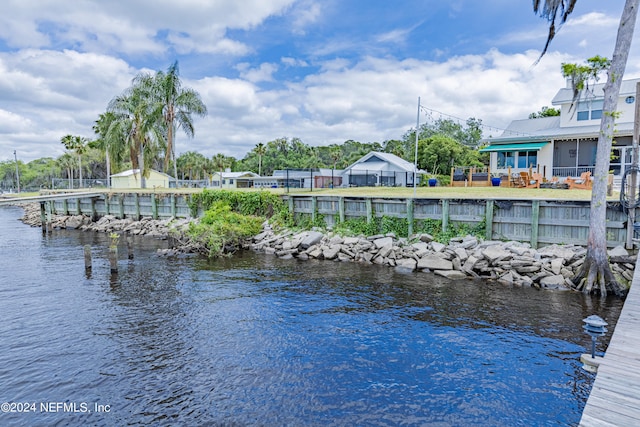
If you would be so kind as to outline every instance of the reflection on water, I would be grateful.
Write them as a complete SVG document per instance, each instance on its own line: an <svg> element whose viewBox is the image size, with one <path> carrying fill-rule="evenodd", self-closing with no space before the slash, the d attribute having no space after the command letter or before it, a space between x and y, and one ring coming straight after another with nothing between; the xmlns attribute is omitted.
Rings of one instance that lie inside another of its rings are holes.
<svg viewBox="0 0 640 427"><path fill-rule="evenodd" d="M137 239L134 260L128 260L123 246L118 275L111 278L107 256L108 236L72 231L56 231L49 237L16 222L20 209L4 208L0 210L0 381L1 401L89 402L110 405L109 413L0 413L0 424L35 425L368 425L576 425L594 377L581 370L578 358L591 344L582 331L582 318L595 313L615 325L622 304L618 301L586 298L578 294L508 288L500 285L466 280L453 282L426 274L399 274L388 268L347 263L285 260L249 253L211 262L194 258L166 259L154 255L163 242ZM94 258L91 275L85 275L81 246L91 244Z"/></svg>

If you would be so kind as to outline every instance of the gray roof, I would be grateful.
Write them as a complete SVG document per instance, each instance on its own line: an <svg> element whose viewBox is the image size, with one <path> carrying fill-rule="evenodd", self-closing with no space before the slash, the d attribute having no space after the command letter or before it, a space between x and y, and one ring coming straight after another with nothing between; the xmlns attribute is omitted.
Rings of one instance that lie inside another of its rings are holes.
<svg viewBox="0 0 640 427"><path fill-rule="evenodd" d="M352 169L362 169L379 170L382 165L377 162L367 163L368 167L358 167L358 165L366 161L370 158L374 156L382 160L387 163L392 164L403 170L407 172L414 172L415 168L414 164L407 161L393 154L389 153L378 152L372 151L355 162L351 165L346 168L345 172Z"/></svg>
<svg viewBox="0 0 640 427"><path fill-rule="evenodd" d="M568 87L560 89L553 99L552 102L553 105L559 105L565 103L573 102L573 93L572 88ZM622 81L619 96L624 97L631 95L635 95L636 91L636 85L640 80L640 79L631 79ZM593 86L593 95L597 98L603 98L604 94L603 90L605 83L599 83Z"/></svg>
<svg viewBox="0 0 640 427"><path fill-rule="evenodd" d="M569 138L597 138L600 128L600 124L586 125L566 127L560 127L560 116L532 119L514 120L499 137L487 138L489 142L530 141L534 141ZM633 131L633 122L616 123L616 134L620 136L632 135Z"/></svg>
<svg viewBox="0 0 640 427"><path fill-rule="evenodd" d="M258 177L259 175L253 172L249 171L244 171L240 172L216 172L215 174L219 175L223 178L230 178L228 179L240 178L244 177L251 178Z"/></svg>

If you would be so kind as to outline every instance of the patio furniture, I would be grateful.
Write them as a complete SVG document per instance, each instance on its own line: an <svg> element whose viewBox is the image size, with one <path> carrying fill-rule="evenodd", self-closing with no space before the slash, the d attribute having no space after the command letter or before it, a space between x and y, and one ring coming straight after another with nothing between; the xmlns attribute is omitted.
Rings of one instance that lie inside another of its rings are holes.
<svg viewBox="0 0 640 427"><path fill-rule="evenodd" d="M591 172L587 171L582 173L579 178L575 178L567 177L566 181L570 189L583 189L592 190L592 185Z"/></svg>

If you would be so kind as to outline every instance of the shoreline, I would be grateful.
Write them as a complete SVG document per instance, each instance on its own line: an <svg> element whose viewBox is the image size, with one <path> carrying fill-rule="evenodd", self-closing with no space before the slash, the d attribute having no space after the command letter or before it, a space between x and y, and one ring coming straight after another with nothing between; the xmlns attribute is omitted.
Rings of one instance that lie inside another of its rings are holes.
<svg viewBox="0 0 640 427"><path fill-rule="evenodd" d="M515 241L489 241L470 236L453 238L447 245L434 241L433 237L427 234L415 235L410 239L397 237L392 233L384 235L348 237L337 235L330 231L324 232L315 229L309 231L273 230L266 221L261 232L246 243L243 248L287 259L318 259L336 262L356 262L370 264L385 265L403 273L433 273L453 280L472 279L488 280L511 286L531 286L545 289L572 290L571 279L583 263L586 252L586 247L572 245L552 245L533 250L529 244ZM159 256L173 256L184 253L202 253L204 249L189 242L184 237L184 231L194 219L175 219L155 220L147 216L136 222L132 218L120 219L108 214L93 223L89 217L82 215L53 215L52 228L74 229L107 233L121 233L150 237L169 241L170 248L158 251ZM621 283L631 284L637 255L630 255L624 247L618 246L608 251L613 272ZM21 221L32 226L41 226L40 213L37 205L25 205Z"/></svg>

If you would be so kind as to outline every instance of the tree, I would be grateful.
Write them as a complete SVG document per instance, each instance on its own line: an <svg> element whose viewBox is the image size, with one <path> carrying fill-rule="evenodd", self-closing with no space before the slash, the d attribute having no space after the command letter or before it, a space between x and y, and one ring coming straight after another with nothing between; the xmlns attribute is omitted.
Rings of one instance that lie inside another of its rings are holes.
<svg viewBox="0 0 640 427"><path fill-rule="evenodd" d="M619 25L614 51L608 71L608 77L604 87L604 102L597 148L590 212L590 224L587 245L587 253L582 267L573 280L576 288L586 293L599 291L604 297L610 290L619 295L625 293L613 274L607 258L606 223L606 189L617 104L621 83L623 78L635 26L640 0L626 0ZM555 27L558 11L560 11L560 23L565 22L578 0L546 0L542 9L540 0L534 0L534 12L539 13L550 21L549 33L546 44L541 56L543 56L555 34Z"/></svg>
<svg viewBox="0 0 640 427"><path fill-rule="evenodd" d="M463 154L463 146L453 138L445 135L436 135L419 141L418 146L418 167L426 170L433 174L446 174L454 164L459 157Z"/></svg>
<svg viewBox="0 0 640 427"><path fill-rule="evenodd" d="M541 118L545 117L549 117L560 116L560 110L552 107L544 106L537 112L536 112L529 114L528 118L531 119Z"/></svg>
<svg viewBox="0 0 640 427"><path fill-rule="evenodd" d="M166 149L164 163L165 173L168 168L170 159L174 161L174 174L177 180L177 168L175 154L175 131L180 127L188 137L194 137L194 128L192 118L193 114L203 117L207 115L207 109L197 92L190 88L183 87L179 75L178 63L176 60L168 69L166 73L158 71L154 77L144 76L139 77L140 83L151 85L158 100L162 105L162 118L166 131Z"/></svg>
<svg viewBox="0 0 640 427"><path fill-rule="evenodd" d="M258 175L262 176L262 159L266 152L266 148L263 143L258 143L254 149L255 154L258 156Z"/></svg>
<svg viewBox="0 0 640 427"><path fill-rule="evenodd" d="M164 139L163 124L162 120L163 106L154 95L152 86L142 81L145 77L140 75L134 78L134 84L120 95L111 100L108 107L108 111L114 114L115 118L108 131L108 138L124 138L124 143L129 152L133 169L140 169L141 181L141 187L146 188L145 178L149 172L148 164L145 164L145 155L154 156L162 147Z"/></svg>
<svg viewBox="0 0 640 427"><path fill-rule="evenodd" d="M73 170L76 164L75 160L69 153L65 153L56 160L60 168L66 171L69 182L68 188L71 189L73 188Z"/></svg>
<svg viewBox="0 0 640 427"><path fill-rule="evenodd" d="M79 188L83 188L82 162L81 158L87 148L87 139L79 136L66 135L61 138L61 142L65 147L67 149L75 152L78 156L79 183Z"/></svg>
<svg viewBox="0 0 640 427"><path fill-rule="evenodd" d="M116 129L117 116L112 112L104 112L106 113L100 114L93 127L94 132L98 135L98 138L90 143L92 147L103 150L105 154L107 187L111 186L110 182L111 170L112 166L119 166L123 159L126 146L126 135L116 134L116 130L112 130L112 126Z"/></svg>

